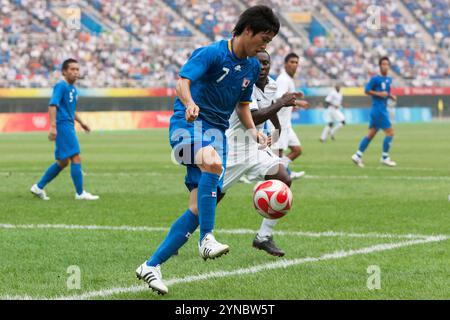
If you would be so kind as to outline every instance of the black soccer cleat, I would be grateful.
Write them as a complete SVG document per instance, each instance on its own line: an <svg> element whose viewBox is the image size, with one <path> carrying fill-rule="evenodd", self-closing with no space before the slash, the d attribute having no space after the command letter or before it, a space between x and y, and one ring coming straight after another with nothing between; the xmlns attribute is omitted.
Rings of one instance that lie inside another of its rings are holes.
<svg viewBox="0 0 450 320"><path fill-rule="evenodd" d="M253 241L253 247L257 249L266 251L269 254L274 256L283 257L286 253L281 249L277 247L273 239L273 236L266 237L261 240L258 237L258 235L256 235L254 240Z"/></svg>

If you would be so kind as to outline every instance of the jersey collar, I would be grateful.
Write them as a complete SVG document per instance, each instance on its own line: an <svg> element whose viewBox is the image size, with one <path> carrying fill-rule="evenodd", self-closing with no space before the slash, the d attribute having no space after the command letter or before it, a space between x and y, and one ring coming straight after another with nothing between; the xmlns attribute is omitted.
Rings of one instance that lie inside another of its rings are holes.
<svg viewBox="0 0 450 320"><path fill-rule="evenodd" d="M236 55L233 49L233 42L234 38L232 38L228 40L227 43L228 50L232 56L236 59L240 61L244 61L248 59L248 57L243 59L240 58L236 56Z"/></svg>

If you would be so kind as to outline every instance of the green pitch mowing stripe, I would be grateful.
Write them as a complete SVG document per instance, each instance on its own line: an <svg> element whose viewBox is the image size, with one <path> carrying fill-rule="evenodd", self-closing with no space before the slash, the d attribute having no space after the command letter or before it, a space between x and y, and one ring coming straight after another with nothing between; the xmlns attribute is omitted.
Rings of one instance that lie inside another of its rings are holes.
<svg viewBox="0 0 450 320"><path fill-rule="evenodd" d="M167 129L127 132L79 134L86 190L101 196L100 202L76 202L69 170L65 170L45 189L52 200L44 202L30 196L29 189L53 161L53 144L47 141L47 133L0 135L0 223L16 225L37 225L42 224L149 227L156 231L35 229L0 229L0 296L63 297L115 288L127 288L140 285L134 277L134 271L155 249L164 236L165 231L186 208L188 196L184 183L185 168L171 163ZM395 169L379 165L383 135L379 134L370 145L364 156L366 167L362 169L355 166L350 159L360 140L367 132L367 126L346 126L339 131L335 141L318 142L322 126L295 126L303 145L303 155L291 165L293 170L306 170L306 178L292 182L293 207L287 216L280 220L276 228L286 232L275 234L275 240L287 253L286 259L290 260L321 257L327 254L407 241L424 240L429 235L448 235L450 222L450 183L450 126L446 123L394 125L396 133L390 155L399 164ZM249 274L174 284L169 295L162 299L299 299L307 298L328 299L398 299L449 298L450 241L439 241L335 259L301 264ZM182 279L189 276L214 272L228 272L282 261L250 247L255 232L259 227L262 218L254 211L251 199L253 185L235 184L217 209L216 230L251 230L243 233L217 233L217 240L231 245L230 255L204 263L198 256L196 233L179 254L162 267L164 279ZM382 290L369 291L366 286L368 265L379 265L382 273ZM81 290L67 290L67 267L76 264L81 268ZM147 290L93 298L160 299ZM411 235L425 235L425 238L382 238L349 237L348 234ZM330 230L340 234L325 236ZM308 232L318 234L317 238L308 236Z"/></svg>

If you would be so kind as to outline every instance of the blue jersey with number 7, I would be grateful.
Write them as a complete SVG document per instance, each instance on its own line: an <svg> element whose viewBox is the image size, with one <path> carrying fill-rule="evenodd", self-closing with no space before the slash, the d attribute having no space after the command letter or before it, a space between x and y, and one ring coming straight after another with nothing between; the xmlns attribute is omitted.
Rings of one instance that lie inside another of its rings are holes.
<svg viewBox="0 0 450 320"><path fill-rule="evenodd" d="M194 51L189 59L180 71L179 77L191 80L191 84L190 88L192 97L194 101L200 108L199 119L206 121L214 127L225 131L229 125L228 121L235 108L238 103L250 103L253 86L259 77L260 67L259 61L255 57L240 59L236 56L232 48L232 39L228 40L222 40L200 48ZM185 115L185 107L181 101L177 98L174 105L174 113L180 117Z"/></svg>

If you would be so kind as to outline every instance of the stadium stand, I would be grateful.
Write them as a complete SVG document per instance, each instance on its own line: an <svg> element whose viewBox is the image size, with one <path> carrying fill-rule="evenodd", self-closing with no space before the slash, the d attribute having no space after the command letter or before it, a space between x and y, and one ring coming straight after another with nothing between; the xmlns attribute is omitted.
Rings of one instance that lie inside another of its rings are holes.
<svg viewBox="0 0 450 320"><path fill-rule="evenodd" d="M78 29L70 27L70 7L74 2L66 0L51 1L37 0L0 0L0 87L51 87L59 78L60 63L66 58L73 56L81 61L83 80L78 83L82 87L171 87L175 85L178 70L194 49L209 42L229 37L239 14L244 8L261 2L253 0L234 0L226 2L215 0L154 0L121 2L109 0L81 0L75 2L81 24ZM301 68L296 80L298 86L326 86L338 81L347 86L359 86L364 84L369 76L377 71L376 60L382 55L387 55L391 58L396 77L409 86L435 86L447 84L450 74L448 48L450 44L449 3L444 0L385 0L331 1L270 0L262 1L276 10L282 20L280 34L267 48L272 56L272 72L275 76L282 69L284 56L293 50L301 56ZM367 28L368 6L374 3L381 7L381 29ZM401 10L402 6L411 12L411 19ZM422 30L430 34L431 44L423 34ZM331 20L328 14L336 18Z"/></svg>

